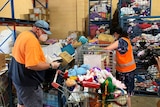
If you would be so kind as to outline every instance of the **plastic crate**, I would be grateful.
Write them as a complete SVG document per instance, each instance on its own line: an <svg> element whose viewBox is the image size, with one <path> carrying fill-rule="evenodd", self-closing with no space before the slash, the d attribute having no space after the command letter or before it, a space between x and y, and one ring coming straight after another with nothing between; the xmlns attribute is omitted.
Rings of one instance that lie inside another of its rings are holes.
<svg viewBox="0 0 160 107"><path fill-rule="evenodd" d="M51 93L53 94L50 93L44 93L44 96L43 101L44 107L59 107L58 100L58 95L56 94Z"/></svg>

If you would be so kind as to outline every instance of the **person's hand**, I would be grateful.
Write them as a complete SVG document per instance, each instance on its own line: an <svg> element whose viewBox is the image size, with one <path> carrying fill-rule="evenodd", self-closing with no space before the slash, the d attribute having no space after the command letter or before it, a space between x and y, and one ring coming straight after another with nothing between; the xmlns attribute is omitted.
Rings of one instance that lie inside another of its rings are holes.
<svg viewBox="0 0 160 107"><path fill-rule="evenodd" d="M60 62L55 61L51 63L52 67L52 69L56 69L60 66Z"/></svg>

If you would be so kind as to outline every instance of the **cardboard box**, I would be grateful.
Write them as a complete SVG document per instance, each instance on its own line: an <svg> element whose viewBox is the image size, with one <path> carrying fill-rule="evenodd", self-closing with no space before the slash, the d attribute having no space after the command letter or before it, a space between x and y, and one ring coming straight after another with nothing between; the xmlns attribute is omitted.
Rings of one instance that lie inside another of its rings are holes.
<svg viewBox="0 0 160 107"><path fill-rule="evenodd" d="M36 14L42 14L42 12L41 8L33 8L33 12Z"/></svg>
<svg viewBox="0 0 160 107"><path fill-rule="evenodd" d="M5 54L0 53L0 71L6 67Z"/></svg>
<svg viewBox="0 0 160 107"><path fill-rule="evenodd" d="M44 14L49 15L49 9L47 9L43 7L35 7L37 8L29 9L29 13L32 14Z"/></svg>
<svg viewBox="0 0 160 107"><path fill-rule="evenodd" d="M29 14L21 14L20 16L20 20L21 19L29 20Z"/></svg>
<svg viewBox="0 0 160 107"><path fill-rule="evenodd" d="M49 22L50 19L48 14L40 14L40 16L41 20L45 20L45 21Z"/></svg>
<svg viewBox="0 0 160 107"><path fill-rule="evenodd" d="M49 9L41 7L40 10L41 8L41 14L44 14L49 15Z"/></svg>
<svg viewBox="0 0 160 107"><path fill-rule="evenodd" d="M65 51L59 54L61 55L58 55L62 58L63 62L62 60L62 66L65 66L72 62L74 59L68 52Z"/></svg>
<svg viewBox="0 0 160 107"><path fill-rule="evenodd" d="M33 14L34 12L34 10L33 9L29 9L29 14Z"/></svg>
<svg viewBox="0 0 160 107"><path fill-rule="evenodd" d="M39 14L30 14L29 16L29 20L32 21L36 21L42 19L42 16Z"/></svg>

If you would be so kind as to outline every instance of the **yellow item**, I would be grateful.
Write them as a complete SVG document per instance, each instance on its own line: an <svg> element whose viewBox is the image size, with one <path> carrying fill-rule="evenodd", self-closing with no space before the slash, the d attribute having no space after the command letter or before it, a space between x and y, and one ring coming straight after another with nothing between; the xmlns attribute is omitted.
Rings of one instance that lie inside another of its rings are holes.
<svg viewBox="0 0 160 107"><path fill-rule="evenodd" d="M112 104L110 104L106 107L113 107Z"/></svg>
<svg viewBox="0 0 160 107"><path fill-rule="evenodd" d="M77 76L70 76L70 79L75 80L77 80Z"/></svg>
<svg viewBox="0 0 160 107"><path fill-rule="evenodd" d="M78 40L74 40L72 43L72 45L75 49L76 48L82 45L82 43L77 41Z"/></svg>
<svg viewBox="0 0 160 107"><path fill-rule="evenodd" d="M99 33L98 40L101 41L110 42L111 43L115 40L113 36L109 34L107 34L101 33L100 35Z"/></svg>
<svg viewBox="0 0 160 107"><path fill-rule="evenodd" d="M96 38L92 38L94 39L89 39L89 43L94 43L98 41L98 39Z"/></svg>

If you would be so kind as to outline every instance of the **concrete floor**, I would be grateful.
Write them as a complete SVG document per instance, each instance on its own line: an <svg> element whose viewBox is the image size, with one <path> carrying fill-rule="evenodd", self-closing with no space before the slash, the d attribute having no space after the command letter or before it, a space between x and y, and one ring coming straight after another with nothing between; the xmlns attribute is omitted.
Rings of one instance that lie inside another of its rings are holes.
<svg viewBox="0 0 160 107"><path fill-rule="evenodd" d="M151 96L153 97L149 96L139 96L135 95L131 97L132 107L157 107L157 103L159 99L160 101L160 97L155 97Z"/></svg>

